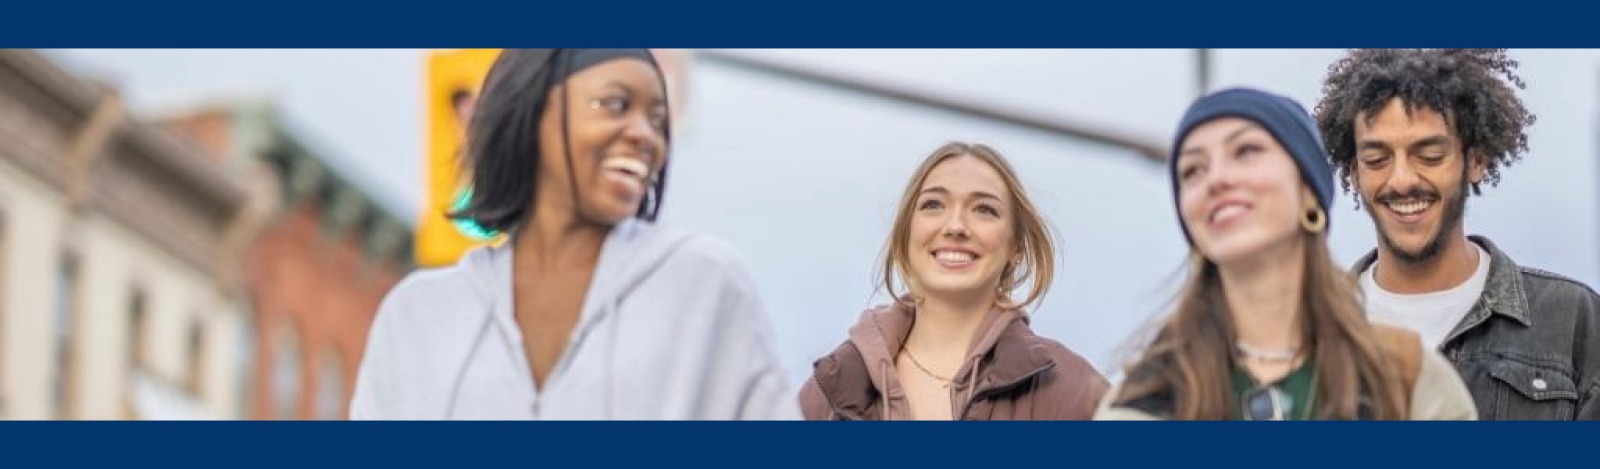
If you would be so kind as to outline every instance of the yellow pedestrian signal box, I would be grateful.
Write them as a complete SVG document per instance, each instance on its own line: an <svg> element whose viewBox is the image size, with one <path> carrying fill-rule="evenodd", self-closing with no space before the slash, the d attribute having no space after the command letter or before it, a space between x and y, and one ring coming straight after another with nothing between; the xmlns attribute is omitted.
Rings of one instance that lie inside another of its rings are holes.
<svg viewBox="0 0 1600 469"><path fill-rule="evenodd" d="M469 179L460 161L465 151L465 128L487 72L499 53L500 49L460 49L430 52L427 58L424 97L426 136L424 160L426 197L415 232L414 247L414 260L419 267L434 267L452 264L469 249L488 242L493 236L472 224L449 219L446 215L451 210L460 208L468 189Z"/></svg>

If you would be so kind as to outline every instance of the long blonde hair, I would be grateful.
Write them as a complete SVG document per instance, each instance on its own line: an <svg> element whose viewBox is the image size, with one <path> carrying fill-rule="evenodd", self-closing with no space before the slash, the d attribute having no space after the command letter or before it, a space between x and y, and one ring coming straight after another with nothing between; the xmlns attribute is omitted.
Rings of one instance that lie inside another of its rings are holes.
<svg viewBox="0 0 1600 469"><path fill-rule="evenodd" d="M1003 179L1013 206L1013 244L1021 255L1020 261L1003 269L997 289L998 299L1006 308L1025 309L1044 297L1053 282L1055 249L1051 230L1027 195L1020 180L1006 159L987 145L952 142L940 147L925 159L913 174L903 193L878 269L880 282L878 286L898 302L910 306L914 301L915 289L908 269L910 221L921 187L932 170L941 163L960 156L973 157L991 166ZM1012 301L1010 293L1027 282L1031 287L1022 301Z"/></svg>

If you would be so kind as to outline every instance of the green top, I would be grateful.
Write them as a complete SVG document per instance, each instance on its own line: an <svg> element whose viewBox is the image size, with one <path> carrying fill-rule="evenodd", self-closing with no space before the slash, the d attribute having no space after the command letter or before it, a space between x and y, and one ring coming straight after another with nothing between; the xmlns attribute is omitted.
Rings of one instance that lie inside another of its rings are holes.
<svg viewBox="0 0 1600 469"><path fill-rule="evenodd" d="M1238 405L1234 418L1240 420L1248 420L1247 414L1249 403L1248 397L1260 389L1271 387L1281 391L1279 404L1284 420L1309 420L1315 407L1314 396L1314 375L1311 364L1311 360L1307 359L1304 363L1276 382L1260 386L1249 373L1237 365L1232 368L1232 380L1234 395Z"/></svg>

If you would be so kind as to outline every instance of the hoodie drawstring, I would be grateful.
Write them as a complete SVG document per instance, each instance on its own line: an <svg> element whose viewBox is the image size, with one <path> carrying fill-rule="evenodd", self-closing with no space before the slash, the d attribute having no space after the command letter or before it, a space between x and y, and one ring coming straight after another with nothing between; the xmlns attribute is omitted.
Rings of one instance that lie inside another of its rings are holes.
<svg viewBox="0 0 1600 469"><path fill-rule="evenodd" d="M975 396L975 392L978 384L976 380L981 362L981 356L975 356L970 358L972 361L967 382L968 386L967 395L961 418L968 412L973 404L973 400Z"/></svg>
<svg viewBox="0 0 1600 469"><path fill-rule="evenodd" d="M467 355L462 361L457 370L446 405L444 419L449 420L453 419L458 398L464 384L464 378L485 338L490 331L494 320L494 315L487 315L470 347Z"/></svg>
<svg viewBox="0 0 1600 469"><path fill-rule="evenodd" d="M888 358L883 358L879 360L883 372L879 375L884 377L885 387L883 394L884 398L882 400L880 421L888 421L890 417L889 409L890 401L888 398L888 392L887 385L889 381L891 365Z"/></svg>

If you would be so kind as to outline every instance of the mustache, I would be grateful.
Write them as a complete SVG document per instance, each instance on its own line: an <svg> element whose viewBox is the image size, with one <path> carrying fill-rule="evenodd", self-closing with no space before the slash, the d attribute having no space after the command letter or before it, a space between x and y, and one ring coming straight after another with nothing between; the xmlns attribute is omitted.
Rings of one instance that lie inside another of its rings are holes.
<svg viewBox="0 0 1600 469"><path fill-rule="evenodd" d="M1403 200L1436 201L1442 198L1438 191L1422 187L1414 187L1402 192L1398 190L1390 189L1380 192L1373 200L1378 203L1389 203Z"/></svg>

